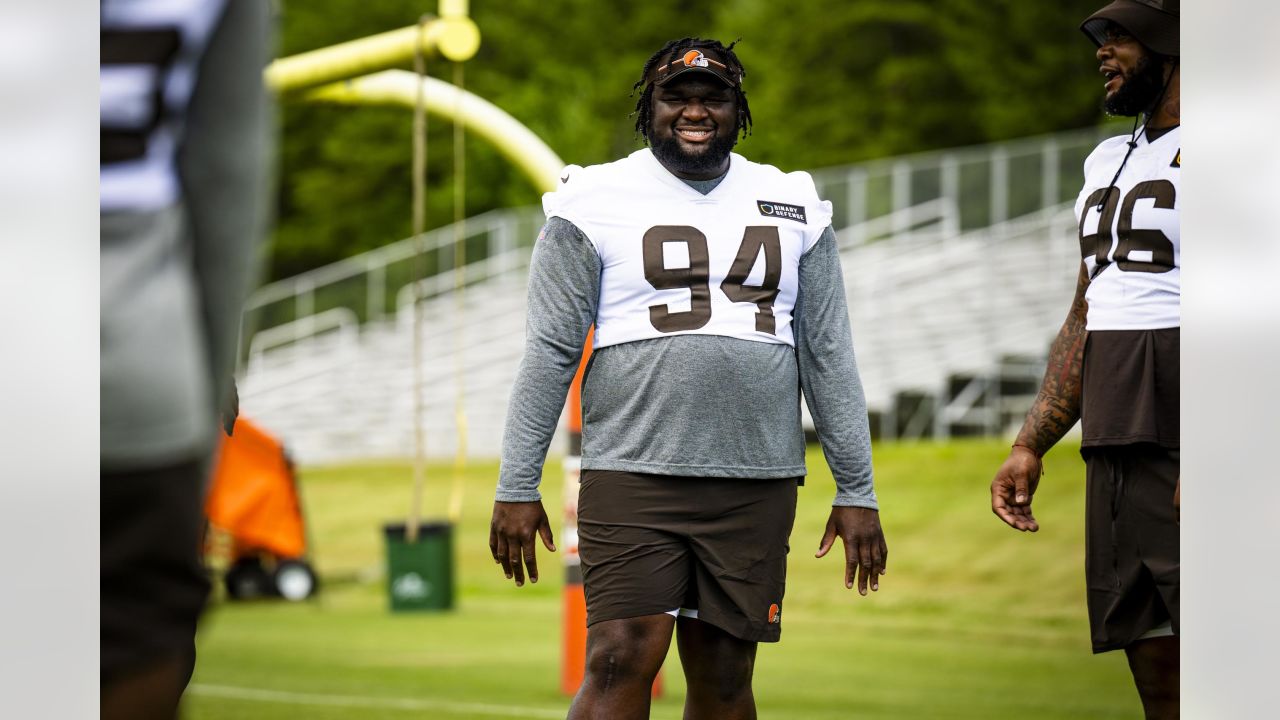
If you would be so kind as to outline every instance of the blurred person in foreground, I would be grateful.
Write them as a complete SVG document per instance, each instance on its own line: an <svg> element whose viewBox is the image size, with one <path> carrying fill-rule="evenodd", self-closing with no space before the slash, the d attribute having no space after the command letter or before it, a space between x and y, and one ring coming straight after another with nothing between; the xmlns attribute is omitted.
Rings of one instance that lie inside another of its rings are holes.
<svg viewBox="0 0 1280 720"><path fill-rule="evenodd" d="M194 666L194 636L209 586L199 555L204 491L217 435L220 409L230 407L238 323L265 217L268 109L261 75L269 55L269 4L258 0L174 0L158 3L106 0L101 7L100 123L101 399L101 718L173 718ZM223 420L229 433L234 412Z"/></svg>
<svg viewBox="0 0 1280 720"><path fill-rule="evenodd" d="M1135 116L1134 134L1104 140L1085 161L1085 183L1075 204L1083 259L1074 301L1050 351L1047 371L1035 402L991 488L992 511L1014 529L1033 532L1039 529L1030 507L1042 470L1042 457L1077 421L1082 420L1082 453L1087 465L1086 578L1093 651L1097 653L1124 648L1147 718L1173 718L1179 715L1179 461L1180 207L1179 10L1178 0L1116 0L1087 18L1080 28L1095 43L1105 84L1104 108L1112 115Z"/></svg>
<svg viewBox="0 0 1280 720"><path fill-rule="evenodd" d="M583 384L583 448L578 523L588 622L586 677L569 712L569 718L647 718L652 684L675 633L687 685L685 718L755 718L752 678L757 643L779 641L789 537L806 464L799 395L802 388L838 488L817 556L822 557L840 536L845 546L844 585L876 590L888 556L874 493L866 408L856 366L829 201L820 200L808 173L785 173L730 152L752 120L742 85L745 72L733 49L713 40L687 38L669 43L651 57L640 74L636 129L649 146L611 164L566 168L558 190L543 197L548 219L533 252L526 347L507 418L502 464L491 526L490 549L509 579L537 581L536 538L554 551L551 530L537 490L547 450L590 327L595 324L594 351Z"/></svg>

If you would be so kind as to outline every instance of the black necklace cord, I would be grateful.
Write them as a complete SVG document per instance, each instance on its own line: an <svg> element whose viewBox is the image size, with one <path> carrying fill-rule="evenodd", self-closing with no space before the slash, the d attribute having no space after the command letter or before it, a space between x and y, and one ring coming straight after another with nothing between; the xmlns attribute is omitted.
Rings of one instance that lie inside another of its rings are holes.
<svg viewBox="0 0 1280 720"><path fill-rule="evenodd" d="M1115 185L1137 144L1136 139L1140 133L1145 133L1147 126L1154 115L1155 110L1160 107L1170 85L1174 74L1178 69L1179 59L1175 58L1172 68L1150 110L1135 116L1134 124L1130 138L1127 142L1128 149L1120 165L1108 186L1101 197L1097 207L1100 213L1109 197L1112 190L1118 190ZM1137 128L1139 119L1143 120L1141 128Z"/></svg>

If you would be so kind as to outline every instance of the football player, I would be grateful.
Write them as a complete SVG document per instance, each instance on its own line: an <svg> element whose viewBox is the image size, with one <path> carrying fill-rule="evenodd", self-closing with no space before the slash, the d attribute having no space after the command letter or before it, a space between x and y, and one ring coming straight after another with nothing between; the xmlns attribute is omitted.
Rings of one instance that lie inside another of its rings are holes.
<svg viewBox="0 0 1280 720"><path fill-rule="evenodd" d="M1076 202L1082 258L1076 294L1066 320L1051 347L1044 380L1011 451L991 485L992 511L1014 529L1034 532L1039 528L1030 506L1041 475L1043 455L1078 421L1082 421L1082 453L1087 465L1087 596L1094 653L1124 649L1148 719L1179 716L1179 447L1180 207L1179 8L1178 0L1115 0L1086 19L1080 27L1095 45L1105 89L1104 108L1113 115L1136 116L1133 133L1103 141L1084 162L1085 183Z"/></svg>
<svg viewBox="0 0 1280 720"><path fill-rule="evenodd" d="M255 246L265 231L271 141L269 104L261 73L270 57L271 7L256 0L173 0L165 2L106 1L100 4L100 403L100 628L100 717L106 720L174 719L195 663L195 630L210 587L198 550L204 525L203 502L216 445L219 409L223 409L223 429L230 435L235 415L232 377L241 309L255 273Z"/></svg>
<svg viewBox="0 0 1280 720"><path fill-rule="evenodd" d="M731 151L752 122L742 82L746 72L730 44L686 37L667 44L648 60L637 83L636 129L649 146L611 164L566 169L560 189L543 197L547 220L531 261L526 348L509 409L489 548L509 579L537 581L535 539L555 550L538 489L543 463L589 328L595 324L593 355L582 385L583 441L578 523L588 625L586 677L570 711L570 718L646 718L652 683L675 633L687 685L685 718L756 717L751 682L757 643L780 639L788 542L806 464L799 396L802 388L838 488L817 556L824 556L839 536L845 546L844 585L875 591L888 558L873 488L867 415L854 355L830 203L819 199L811 176L752 162Z"/></svg>

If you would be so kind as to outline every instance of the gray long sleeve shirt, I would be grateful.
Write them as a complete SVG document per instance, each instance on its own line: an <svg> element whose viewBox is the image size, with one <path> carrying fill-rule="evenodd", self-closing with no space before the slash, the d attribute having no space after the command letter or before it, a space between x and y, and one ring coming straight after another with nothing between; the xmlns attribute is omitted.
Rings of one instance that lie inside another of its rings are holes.
<svg viewBox="0 0 1280 720"><path fill-rule="evenodd" d="M594 351L583 384L583 469L614 470L670 475L756 479L804 476L805 447L799 402L802 389L838 489L833 504L878 509L872 479L870 440L865 401L857 371L834 231L829 227L799 262L799 294L793 316L796 347L711 335L680 335L611 345ZM600 289L601 261L589 239L571 222L554 216L545 225L531 260L525 352L508 410L497 499L510 502L538 500L542 467L589 329L595 319ZM716 183L688 183L705 194Z"/></svg>

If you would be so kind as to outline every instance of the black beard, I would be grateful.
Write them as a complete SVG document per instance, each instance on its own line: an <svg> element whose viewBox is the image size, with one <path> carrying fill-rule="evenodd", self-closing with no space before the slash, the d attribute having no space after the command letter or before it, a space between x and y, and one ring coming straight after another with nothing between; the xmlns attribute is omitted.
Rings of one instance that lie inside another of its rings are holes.
<svg viewBox="0 0 1280 720"><path fill-rule="evenodd" d="M659 140L651 136L649 140L652 152L663 166L675 173L689 175L704 175L720 169L737 142L737 133L725 136L715 136L704 151L696 154L687 153L681 148L679 139L673 133L670 137Z"/></svg>
<svg viewBox="0 0 1280 720"><path fill-rule="evenodd" d="M1133 72L1124 76L1122 85L1118 91L1104 100L1103 108L1110 115L1133 117L1141 113L1152 113L1164 87L1163 62L1152 62L1150 55L1144 55L1139 60Z"/></svg>

